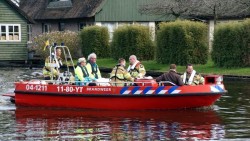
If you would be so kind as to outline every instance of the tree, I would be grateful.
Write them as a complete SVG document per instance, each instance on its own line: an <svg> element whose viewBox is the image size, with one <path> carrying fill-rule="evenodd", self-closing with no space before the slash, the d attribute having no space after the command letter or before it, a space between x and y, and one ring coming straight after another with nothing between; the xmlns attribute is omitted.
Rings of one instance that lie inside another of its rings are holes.
<svg viewBox="0 0 250 141"><path fill-rule="evenodd" d="M250 1L248 0L237 0L238 2L249 7L250 7ZM250 10L250 8L247 9Z"/></svg>
<svg viewBox="0 0 250 141"><path fill-rule="evenodd" d="M171 14L175 16L176 18L183 17L191 17L189 18L196 17L209 18L213 18L215 22L215 24L218 18L229 17L242 17L250 14L249 10L250 4L249 0L155 0L154 2L146 4L140 6L139 11L139 12L143 14L158 15L164 15Z"/></svg>
<svg viewBox="0 0 250 141"><path fill-rule="evenodd" d="M144 14L157 15L161 15L163 16L171 14L177 18L181 17L188 18L192 18L204 20L205 19L213 19L214 21L209 22L210 31L209 32L209 46L210 50L212 48L213 34L215 25L218 19L223 18L243 18L247 16L250 16L250 0L155 0L150 3L145 4L140 6L139 11L140 13Z"/></svg>
<svg viewBox="0 0 250 141"><path fill-rule="evenodd" d="M192 14L191 16L199 16L210 17L214 19L215 25L219 18L226 18L224 17L230 18L234 18L243 17L250 14L248 11L249 11L249 6L246 5L242 2L246 0L244 0L241 2L238 1L240 0L199 0L201 7L195 11L197 12Z"/></svg>
<svg viewBox="0 0 250 141"><path fill-rule="evenodd" d="M153 2L142 5L139 7L139 11L141 14L154 15L167 15L171 14L177 18L186 16L190 14L193 10L198 8L199 4L192 0L154 0Z"/></svg>

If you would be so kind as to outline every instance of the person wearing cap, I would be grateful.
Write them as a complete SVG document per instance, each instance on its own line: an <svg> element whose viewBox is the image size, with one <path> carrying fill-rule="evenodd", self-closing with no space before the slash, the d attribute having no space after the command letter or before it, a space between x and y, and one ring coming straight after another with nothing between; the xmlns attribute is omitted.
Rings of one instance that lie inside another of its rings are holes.
<svg viewBox="0 0 250 141"><path fill-rule="evenodd" d="M96 59L97 57L95 53L91 53L88 57L88 61L86 67L90 78L93 80L102 78L101 75L98 65L96 63Z"/></svg>
<svg viewBox="0 0 250 141"><path fill-rule="evenodd" d="M91 82L91 79L89 78L89 74L86 67L86 59L83 57L78 59L78 64L75 70L75 82L76 82L75 84L79 86L86 85L86 83Z"/></svg>
<svg viewBox="0 0 250 141"><path fill-rule="evenodd" d="M56 52L56 58L53 54L45 59L45 66L43 68L43 75L45 80L56 80L58 77L60 73L59 68L63 65L62 62L61 54L62 54L61 48L56 48L55 54ZM57 64L58 65L53 65L53 64Z"/></svg>
<svg viewBox="0 0 250 141"><path fill-rule="evenodd" d="M165 83L163 84L166 85L176 85L180 86L184 85L184 84L181 79L180 75L177 74L176 70L176 66L175 64L171 64L170 67L170 68L169 72L167 72L156 78L156 82L167 81L171 82L171 83ZM170 84L172 83L174 83L172 84Z"/></svg>
<svg viewBox="0 0 250 141"><path fill-rule="evenodd" d="M125 86L125 82L129 81L133 82L134 80L133 76L132 78L130 74L130 72L129 74L125 68L126 64L126 63L125 59L121 58L120 58L117 65L114 67L110 75L111 83L111 85L116 86Z"/></svg>
<svg viewBox="0 0 250 141"><path fill-rule="evenodd" d="M198 73L194 70L192 64L188 64L186 67L186 71L181 77L183 81L184 84L187 85L204 85L204 78Z"/></svg>
<svg viewBox="0 0 250 141"><path fill-rule="evenodd" d="M137 78L143 78L145 76L146 72L145 67L140 63L142 62L138 61L136 56L135 55L131 55L129 58L130 65L129 66L127 70L131 75L132 77Z"/></svg>

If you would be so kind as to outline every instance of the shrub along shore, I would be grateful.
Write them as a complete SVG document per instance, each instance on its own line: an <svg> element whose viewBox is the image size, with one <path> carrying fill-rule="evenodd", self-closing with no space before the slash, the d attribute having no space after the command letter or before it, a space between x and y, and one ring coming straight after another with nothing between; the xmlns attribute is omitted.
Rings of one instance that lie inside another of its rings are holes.
<svg viewBox="0 0 250 141"><path fill-rule="evenodd" d="M195 64L193 65L195 70L199 73L203 75L214 74L224 75L226 76L243 77L250 78L250 67L240 68L226 68L216 67L210 58L207 63L203 65L199 65ZM148 73L149 74L153 73L157 75L161 75L160 74L169 70L169 64L159 64L152 60L148 60L150 61L141 61L142 63L145 67ZM102 59L98 58L97 61L99 67L106 72L111 71L111 70L117 63L117 61L113 59ZM177 72L181 74L184 72L185 72L185 66L178 66L177 64ZM126 64L128 67L128 60Z"/></svg>

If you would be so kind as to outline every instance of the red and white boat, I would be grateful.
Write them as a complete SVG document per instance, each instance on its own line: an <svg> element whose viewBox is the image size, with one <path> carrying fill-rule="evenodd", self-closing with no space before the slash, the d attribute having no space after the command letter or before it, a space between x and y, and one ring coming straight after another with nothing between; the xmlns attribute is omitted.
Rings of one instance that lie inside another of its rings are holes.
<svg viewBox="0 0 250 141"><path fill-rule="evenodd" d="M14 100L17 107L22 106L42 107L65 108L73 108L96 109L128 110L136 110L159 109L171 109L194 108L199 108L213 105L215 101L221 97L221 95L227 93L224 87L222 76L216 75L212 75L208 76L205 76L205 85L187 86L158 86L154 79L137 79L138 86L126 86L122 87L109 85L105 86L79 86L62 83L58 84L48 84L41 80L22 82L16 82L14 94L6 94L7 96L11 96Z"/></svg>
<svg viewBox="0 0 250 141"><path fill-rule="evenodd" d="M169 109L192 108L198 108L203 107L210 106L218 99L227 92L224 88L224 84L218 84L214 83L202 85L192 86L154 86L148 84L155 84L155 80L145 80L153 83L148 83L143 86L128 86L124 87L108 86L82 86L68 85L46 84L40 84L34 81L28 82L19 82L15 83L15 90L12 96L15 100L16 106L33 106L44 107L67 108L76 108L99 109L134 110L157 109ZM220 76L208 76L204 78L207 80L220 79ZM144 79L141 84L145 83Z"/></svg>

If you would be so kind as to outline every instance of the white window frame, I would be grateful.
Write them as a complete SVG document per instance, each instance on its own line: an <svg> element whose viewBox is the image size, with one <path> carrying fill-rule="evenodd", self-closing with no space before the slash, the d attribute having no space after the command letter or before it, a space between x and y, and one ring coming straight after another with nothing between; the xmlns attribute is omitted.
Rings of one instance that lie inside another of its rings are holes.
<svg viewBox="0 0 250 141"><path fill-rule="evenodd" d="M103 22L102 21L101 26L107 27L108 28L109 36L109 41L112 41L114 32L118 27L118 26L117 22Z"/></svg>
<svg viewBox="0 0 250 141"><path fill-rule="evenodd" d="M32 42L32 24L28 24L27 27L27 34L28 42Z"/></svg>
<svg viewBox="0 0 250 141"><path fill-rule="evenodd" d="M0 42L21 42L21 25L19 24L1 24L0 22L0 31L0 35L2 35L2 30L1 32L2 28L1 27L4 26L5 26L6 30L6 40L1 40L1 36L0 38ZM15 33L14 30L15 30L14 26L18 26L18 40L14 40L14 36L13 35L13 40L11 40L9 39L10 35L9 37L10 33L9 30L9 26L13 26L13 33Z"/></svg>

